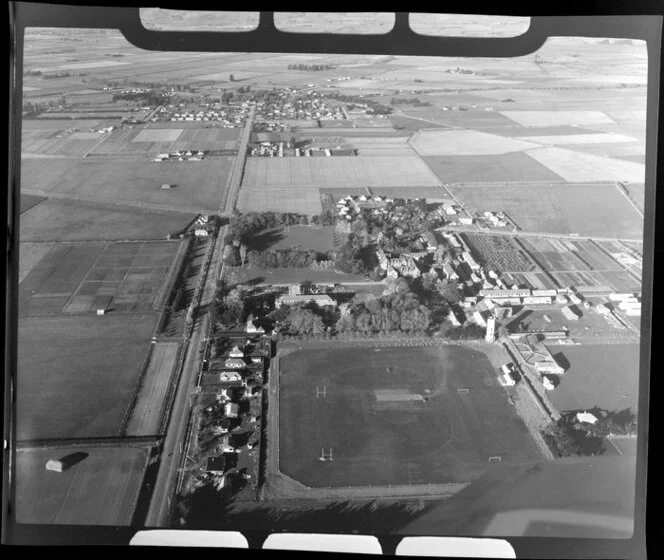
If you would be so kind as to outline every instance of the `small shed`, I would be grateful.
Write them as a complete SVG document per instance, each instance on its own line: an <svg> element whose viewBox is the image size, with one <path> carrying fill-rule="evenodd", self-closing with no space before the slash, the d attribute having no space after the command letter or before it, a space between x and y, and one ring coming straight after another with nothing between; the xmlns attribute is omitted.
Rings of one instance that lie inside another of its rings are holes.
<svg viewBox="0 0 664 560"><path fill-rule="evenodd" d="M171 184L162 184L160 188L164 190L173 188Z"/></svg>

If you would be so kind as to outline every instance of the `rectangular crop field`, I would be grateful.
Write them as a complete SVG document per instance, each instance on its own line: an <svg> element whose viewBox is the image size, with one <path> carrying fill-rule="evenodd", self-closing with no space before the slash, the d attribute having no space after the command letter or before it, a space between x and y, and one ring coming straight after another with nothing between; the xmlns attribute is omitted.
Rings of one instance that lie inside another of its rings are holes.
<svg viewBox="0 0 664 560"><path fill-rule="evenodd" d="M610 411L618 410L637 405L639 386L639 344L610 344L598 345L584 344L577 346L548 346L553 355L561 353L569 364L569 368L562 378L559 386L549 395L554 405L560 411L573 411L584 410L598 406Z"/></svg>
<svg viewBox="0 0 664 560"><path fill-rule="evenodd" d="M38 242L65 241L106 241L132 239L164 239L167 234L179 231L192 222L194 215L174 211L153 212L127 206L119 206L88 202L51 198L40 203L23 214L20 223L20 241Z"/></svg>
<svg viewBox="0 0 664 560"><path fill-rule="evenodd" d="M557 147L535 149L529 152L530 156L569 182L600 181L620 181L645 182L645 165L639 163L605 157Z"/></svg>
<svg viewBox="0 0 664 560"><path fill-rule="evenodd" d="M480 262L496 272L537 272L541 270L520 244L520 240L506 236L492 236L481 234L463 233L462 236Z"/></svg>
<svg viewBox="0 0 664 560"><path fill-rule="evenodd" d="M138 207L142 203L153 204L176 210L189 210L193 212L218 211L227 185L227 177L233 161L230 156L200 161L188 162L156 162L140 160L107 161L97 158L81 160L72 168L58 177L51 183L43 187L44 191L72 195L88 196L97 202L116 201L135 203ZM166 190L160 188L162 184L171 184L173 188Z"/></svg>
<svg viewBox="0 0 664 560"><path fill-rule="evenodd" d="M73 447L20 449L16 452L16 521L20 523L68 525L92 525L127 526L131 524L148 459L148 448L124 447L93 447L89 448ZM51 459L60 459L77 454L80 461L61 473L45 470L46 462Z"/></svg>
<svg viewBox="0 0 664 560"><path fill-rule="evenodd" d="M25 277L20 287L19 294L19 313L23 315L60 312L69 298L76 290L103 249L103 244L90 244L72 245L62 244L60 245L50 245L48 250ZM56 307L56 302L62 302L62 306Z"/></svg>
<svg viewBox="0 0 664 560"><path fill-rule="evenodd" d="M243 186L260 186L269 185L290 187L294 186L325 187L337 186L341 187L366 186L435 186L439 182L437 178L419 157L377 157L367 158L314 158L310 157L288 158L250 158L247 162L243 179Z"/></svg>
<svg viewBox="0 0 664 560"><path fill-rule="evenodd" d="M468 205L469 209L480 212L489 211L503 211L524 231L552 233L576 233L580 235L642 239L643 219L612 183L602 184L482 186L452 187L455 195L461 198Z"/></svg>
<svg viewBox="0 0 664 560"><path fill-rule="evenodd" d="M556 181L560 181L561 177L522 151L497 155L482 155L428 156L423 158L442 183L487 182Z"/></svg>
<svg viewBox="0 0 664 560"><path fill-rule="evenodd" d="M159 420L164 404L164 400L171 381L171 377L177 360L179 343L174 342L152 344L152 350L147 368L143 375L140 388L125 432L127 436L138 436L157 435L159 431Z"/></svg>
<svg viewBox="0 0 664 560"><path fill-rule="evenodd" d="M48 244L20 243L19 246L19 276L18 280L20 284L42 259L52 248L52 245Z"/></svg>
<svg viewBox="0 0 664 560"><path fill-rule="evenodd" d="M501 111L501 114L514 121L525 126L563 126L567 125L586 126L591 126L599 124L612 124L615 122L603 112L599 111L569 111L557 110L555 111Z"/></svg>
<svg viewBox="0 0 664 560"><path fill-rule="evenodd" d="M460 129L458 130L423 130L412 137L411 144L420 155L425 156L481 156L505 154L512 152L519 152L538 147L538 144L478 131Z"/></svg>
<svg viewBox="0 0 664 560"><path fill-rule="evenodd" d="M242 213L251 211L260 212L270 211L289 212L311 215L321 214L322 208L318 188L307 186L286 186L270 185L258 187L242 186L239 192L237 207ZM247 166L254 160L247 161Z"/></svg>
<svg viewBox="0 0 664 560"><path fill-rule="evenodd" d="M540 455L523 422L508 403L507 396L496 380L497 372L485 354L477 349L458 346L447 346L440 348L375 348L371 347L296 351L280 358L279 397L279 468L283 473L308 486L325 487L468 482L491 468L490 457L501 456L502 465L537 459ZM323 452L328 457L331 449L334 461L320 461ZM397 403L384 411L385 399L391 399ZM470 389L467 394L458 394L461 388Z"/></svg>
<svg viewBox="0 0 664 560"><path fill-rule="evenodd" d="M60 316L20 317L18 333L17 411L17 439L118 436L126 412L132 398L158 317L154 314L140 315L120 315L101 317L84 315L74 316Z"/></svg>

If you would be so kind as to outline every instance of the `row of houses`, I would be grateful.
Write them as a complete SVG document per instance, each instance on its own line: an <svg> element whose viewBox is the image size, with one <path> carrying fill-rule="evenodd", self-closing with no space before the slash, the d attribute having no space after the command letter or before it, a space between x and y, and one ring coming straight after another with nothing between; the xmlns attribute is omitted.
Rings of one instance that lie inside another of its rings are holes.
<svg viewBox="0 0 664 560"><path fill-rule="evenodd" d="M206 151L200 150L180 150L173 152L166 152L157 154L152 160L156 162L167 161L199 161L203 160L206 153Z"/></svg>

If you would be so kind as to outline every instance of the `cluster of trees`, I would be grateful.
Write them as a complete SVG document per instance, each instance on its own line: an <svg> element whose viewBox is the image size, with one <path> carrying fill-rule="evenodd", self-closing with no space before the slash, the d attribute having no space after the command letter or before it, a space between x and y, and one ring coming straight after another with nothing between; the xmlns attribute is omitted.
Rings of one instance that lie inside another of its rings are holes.
<svg viewBox="0 0 664 560"><path fill-rule="evenodd" d="M407 281L402 278L390 284L382 296L378 297L372 294L362 294L355 297L353 301L349 312L341 317L336 326L337 331L341 333L383 333L402 332L412 334L421 334L427 332L431 324L430 310L411 289Z"/></svg>
<svg viewBox="0 0 664 560"><path fill-rule="evenodd" d="M225 328L234 328L246 321L246 300L252 289L242 285L237 286L229 290L223 282L219 282L215 296L216 313L217 319Z"/></svg>
<svg viewBox="0 0 664 560"><path fill-rule="evenodd" d="M72 76L72 74L68 72L55 72L51 73L42 73L41 76L44 79L57 79L61 78L70 77Z"/></svg>
<svg viewBox="0 0 664 560"><path fill-rule="evenodd" d="M348 95L337 92L326 93L326 97L337 99L349 103L357 103L367 105L369 108L367 112L369 114L391 114L394 110L390 107L382 104L374 100L360 96Z"/></svg>
<svg viewBox="0 0 664 560"><path fill-rule="evenodd" d="M595 434L590 430L579 424L567 418L563 417L561 419L547 427L542 433L543 438L554 454L558 457L601 455L607 450L605 438Z"/></svg>
<svg viewBox="0 0 664 560"><path fill-rule="evenodd" d="M254 265L264 268L306 268L317 262L331 259L329 253L320 253L312 250L304 251L291 248L282 250L249 251L248 256L248 262Z"/></svg>
<svg viewBox="0 0 664 560"><path fill-rule="evenodd" d="M191 92L196 92L197 88L187 84L175 83L170 83L166 81L156 81L154 82L131 80L127 78L123 78L122 80L113 80L107 81L107 87L112 88L129 86L155 90L158 89L171 89L176 91Z"/></svg>
<svg viewBox="0 0 664 560"><path fill-rule="evenodd" d="M153 91L145 91L143 92L126 92L113 94L112 98L112 102L123 101L137 101L146 106L163 104L165 95L161 93Z"/></svg>
<svg viewBox="0 0 664 560"><path fill-rule="evenodd" d="M234 92L230 91L224 91L221 96L221 101L223 104L227 104L233 100L234 96Z"/></svg>
<svg viewBox="0 0 664 560"><path fill-rule="evenodd" d="M328 64L288 64L288 70L314 71L318 71L334 69L336 68L336 65Z"/></svg>
<svg viewBox="0 0 664 560"><path fill-rule="evenodd" d="M234 214L229 223L229 240L232 241L246 242L251 236L263 230L276 228L293 225L308 225L308 217L302 214L278 212L269 211L267 212L256 212L238 213Z"/></svg>
<svg viewBox="0 0 664 560"><path fill-rule="evenodd" d="M455 326L457 327L452 326L442 329L440 335L451 340L479 340L484 338L485 334L485 329L477 324L468 324L470 325Z"/></svg>
<svg viewBox="0 0 664 560"><path fill-rule="evenodd" d="M382 214L374 215L371 209L365 207L354 219L352 227L356 233L367 232L375 235L382 231L383 236L379 244L384 250L396 251L410 249L413 239L418 239L423 233L430 231L443 224L443 220L436 212L428 210L425 200L412 200L407 202L403 199L397 199L386 205L387 217Z"/></svg>
<svg viewBox="0 0 664 560"><path fill-rule="evenodd" d="M334 255L334 268L338 271L348 273L361 274L365 273L373 267L367 266L367 262L371 256L372 252L369 247L364 247L360 246L359 238L353 234L349 234L346 242Z"/></svg>
<svg viewBox="0 0 664 560"><path fill-rule="evenodd" d="M330 226L335 226L337 218L337 214L334 208L327 207L329 208L324 208L321 214L312 216L311 221L311 225Z"/></svg>
<svg viewBox="0 0 664 560"><path fill-rule="evenodd" d="M241 94L248 93L251 91L251 87L250 85L247 85L239 87L237 91Z"/></svg>
<svg viewBox="0 0 664 560"><path fill-rule="evenodd" d="M589 432L597 436L605 437L610 434L629 435L633 435L637 433L637 413L631 408L627 408L621 410L609 412L604 416L595 424L591 425L587 428Z"/></svg>
<svg viewBox="0 0 664 560"><path fill-rule="evenodd" d="M429 102L420 101L418 98L400 98L392 97L390 101L392 105L406 105L425 106L429 106L432 104Z"/></svg>

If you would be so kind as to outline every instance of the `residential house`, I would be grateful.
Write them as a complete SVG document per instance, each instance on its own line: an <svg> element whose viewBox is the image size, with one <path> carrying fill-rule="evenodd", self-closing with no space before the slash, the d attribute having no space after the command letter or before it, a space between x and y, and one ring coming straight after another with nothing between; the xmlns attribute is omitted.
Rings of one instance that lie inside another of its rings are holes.
<svg viewBox="0 0 664 560"><path fill-rule="evenodd" d="M230 358L225 361L225 367L233 369L243 369L246 365L243 359L237 358Z"/></svg>
<svg viewBox="0 0 664 560"><path fill-rule="evenodd" d="M224 408L224 412L227 417L230 418L237 418L239 414L239 405L236 403L227 403Z"/></svg>
<svg viewBox="0 0 664 560"><path fill-rule="evenodd" d="M289 295L284 295L277 299L276 303L278 307L285 305L294 305L294 304L314 302L318 305L324 307L331 307L336 305L336 301L326 294Z"/></svg>

